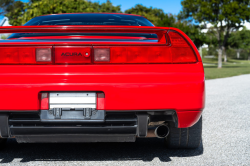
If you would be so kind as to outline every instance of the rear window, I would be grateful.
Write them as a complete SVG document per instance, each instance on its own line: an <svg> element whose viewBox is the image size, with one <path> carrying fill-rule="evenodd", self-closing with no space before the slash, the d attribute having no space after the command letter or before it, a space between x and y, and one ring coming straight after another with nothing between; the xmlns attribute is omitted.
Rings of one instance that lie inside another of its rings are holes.
<svg viewBox="0 0 250 166"><path fill-rule="evenodd" d="M27 22L24 26L34 26L67 25L104 25L137 26L154 26L150 21L143 17L133 15L113 14L105 14L91 13L89 14L66 14L52 15L48 15L36 17ZM137 33L139 34L123 33L63 33L64 36L76 36L74 35L83 36L127 36L142 37L158 39L156 34L143 34ZM10 38L8 39L15 38L27 37L44 36L60 36L63 34L61 33L14 33L8 37Z"/></svg>
<svg viewBox="0 0 250 166"><path fill-rule="evenodd" d="M113 14L101 14L94 13L90 14L70 14L50 15L36 17L32 19L25 24L25 26L40 25L112 25L133 26L154 26L150 21L143 17L131 15Z"/></svg>

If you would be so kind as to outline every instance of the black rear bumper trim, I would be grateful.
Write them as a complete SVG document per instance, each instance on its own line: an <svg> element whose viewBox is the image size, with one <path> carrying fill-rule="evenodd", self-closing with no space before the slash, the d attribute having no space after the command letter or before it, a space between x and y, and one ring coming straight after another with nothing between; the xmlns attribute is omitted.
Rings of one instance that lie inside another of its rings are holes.
<svg viewBox="0 0 250 166"><path fill-rule="evenodd" d="M16 136L16 139L18 143L73 143L92 142L135 142L136 138L135 135L79 135L73 134L75 135L28 135Z"/></svg>
<svg viewBox="0 0 250 166"><path fill-rule="evenodd" d="M91 127L73 127L75 126L69 127L52 127L54 126L49 127L37 126L38 127L18 126L10 126L10 130L12 135L14 136L23 135L41 135L60 134L131 134L136 135L137 125L133 126L111 126Z"/></svg>

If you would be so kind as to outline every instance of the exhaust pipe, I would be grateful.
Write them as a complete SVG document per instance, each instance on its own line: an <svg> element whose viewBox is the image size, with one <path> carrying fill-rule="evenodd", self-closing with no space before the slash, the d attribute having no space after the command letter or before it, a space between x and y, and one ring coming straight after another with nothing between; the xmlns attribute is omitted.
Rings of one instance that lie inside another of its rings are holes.
<svg viewBox="0 0 250 166"><path fill-rule="evenodd" d="M168 136L169 132L169 127L166 125L161 125L159 126L155 129L149 129L147 135L147 137L153 137L164 138Z"/></svg>
<svg viewBox="0 0 250 166"><path fill-rule="evenodd" d="M168 126L164 125L162 125L158 126L155 130L155 133L156 137L160 138L164 138L168 136L169 132L169 130Z"/></svg>

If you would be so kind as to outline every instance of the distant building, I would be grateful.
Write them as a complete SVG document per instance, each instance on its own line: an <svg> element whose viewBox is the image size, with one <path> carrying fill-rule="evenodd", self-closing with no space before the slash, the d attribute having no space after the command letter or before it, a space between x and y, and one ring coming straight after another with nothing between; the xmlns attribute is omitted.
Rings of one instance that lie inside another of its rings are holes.
<svg viewBox="0 0 250 166"><path fill-rule="evenodd" d="M0 26L11 26L9 23L9 19L6 17L4 17L0 23Z"/></svg>
<svg viewBox="0 0 250 166"><path fill-rule="evenodd" d="M0 26L13 26L9 24L9 19L6 17L4 17L0 22ZM11 34L0 34L0 39L2 39L2 36L8 36Z"/></svg>

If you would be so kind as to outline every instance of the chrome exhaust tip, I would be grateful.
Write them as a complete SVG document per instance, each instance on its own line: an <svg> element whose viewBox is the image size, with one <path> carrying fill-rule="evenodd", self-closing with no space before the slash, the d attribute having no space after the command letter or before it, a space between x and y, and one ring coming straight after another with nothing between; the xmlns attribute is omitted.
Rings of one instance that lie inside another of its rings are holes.
<svg viewBox="0 0 250 166"><path fill-rule="evenodd" d="M168 136L169 132L169 127L166 125L161 125L157 127L154 132L155 136L159 138L164 138Z"/></svg>

